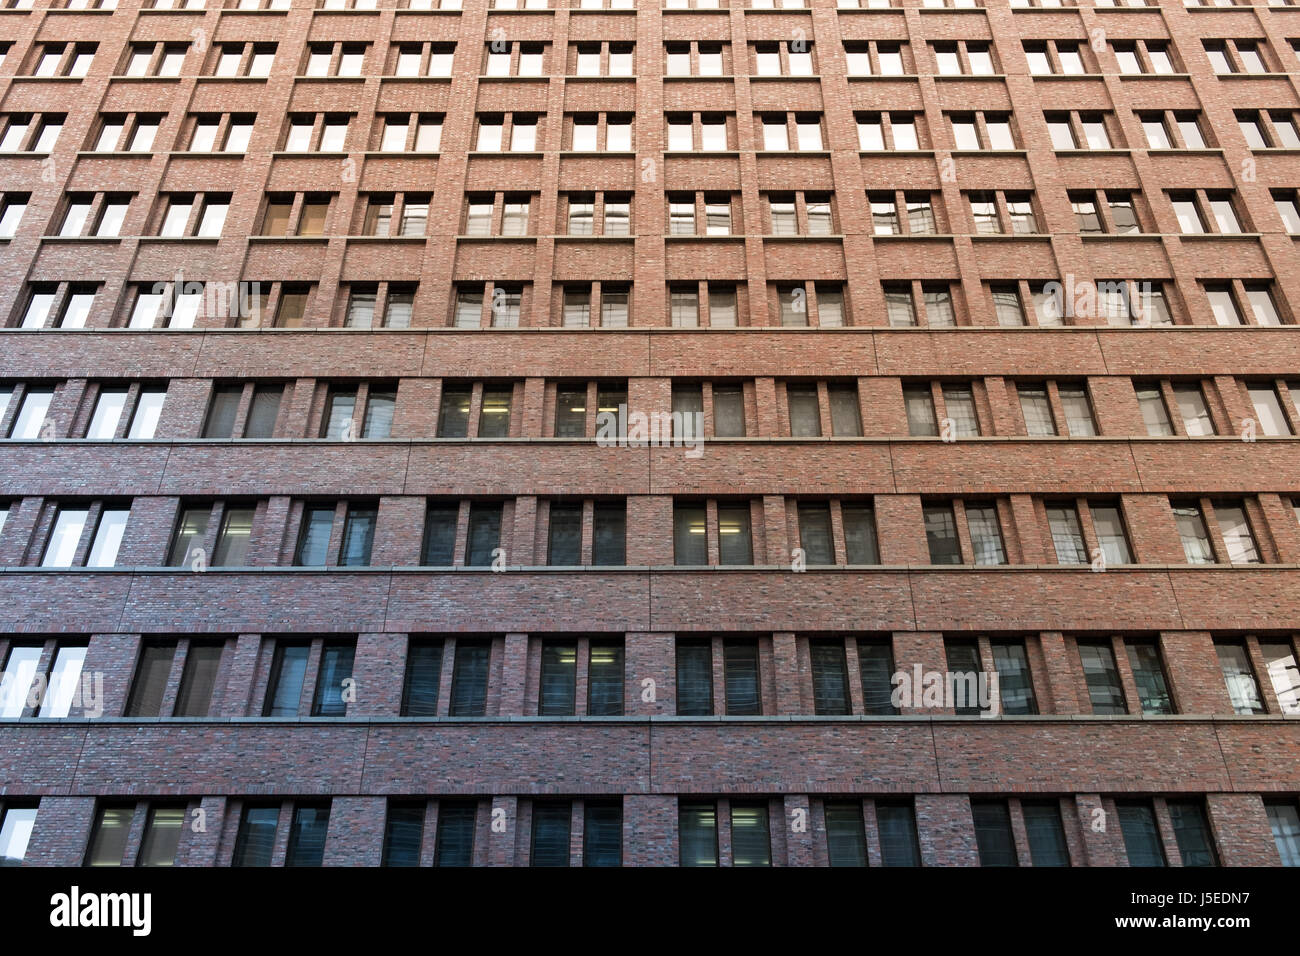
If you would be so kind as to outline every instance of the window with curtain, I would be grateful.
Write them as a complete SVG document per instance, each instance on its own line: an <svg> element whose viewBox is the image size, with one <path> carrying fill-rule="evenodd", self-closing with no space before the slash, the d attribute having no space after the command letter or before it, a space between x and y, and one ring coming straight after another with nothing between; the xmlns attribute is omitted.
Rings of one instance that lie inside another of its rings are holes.
<svg viewBox="0 0 1300 956"><path fill-rule="evenodd" d="M1241 715L1263 714L1265 709L1246 646L1243 642L1216 642L1215 647L1220 666L1234 713Z"/></svg>
<svg viewBox="0 0 1300 956"><path fill-rule="evenodd" d="M304 641L289 642L277 640L273 654L266 699L263 710L263 717L297 717L311 648L309 643Z"/></svg>

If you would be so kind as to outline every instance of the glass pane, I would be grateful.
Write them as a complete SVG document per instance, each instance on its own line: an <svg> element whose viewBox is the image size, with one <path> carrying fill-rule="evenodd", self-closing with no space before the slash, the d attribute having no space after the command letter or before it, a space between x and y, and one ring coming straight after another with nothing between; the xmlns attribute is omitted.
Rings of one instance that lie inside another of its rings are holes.
<svg viewBox="0 0 1300 956"><path fill-rule="evenodd" d="M442 641L418 641L412 640L408 649L401 715L418 717L437 716L439 686L444 647Z"/></svg>
<svg viewBox="0 0 1300 956"><path fill-rule="evenodd" d="M484 716L486 711L488 672L490 646L485 642L470 642L457 640L454 659L449 716Z"/></svg>
<svg viewBox="0 0 1300 956"><path fill-rule="evenodd" d="M150 809L142 842L138 865L147 867L164 866L174 866L183 830L186 813L185 807L159 807Z"/></svg>
<svg viewBox="0 0 1300 956"><path fill-rule="evenodd" d="M423 803L405 804L389 803L386 820L382 861L382 866L405 867L418 866L424 825L425 807Z"/></svg>
<svg viewBox="0 0 1300 956"><path fill-rule="evenodd" d="M543 641L540 668L538 714L542 716L572 716L575 712L576 668L577 644L570 641Z"/></svg>
<svg viewBox="0 0 1300 956"><path fill-rule="evenodd" d="M920 866L922 862L914 813L912 805L884 804L877 802L876 811L883 866Z"/></svg>
<svg viewBox="0 0 1300 956"><path fill-rule="evenodd" d="M712 803L685 803L679 805L679 864L684 867L709 866L718 866L716 806Z"/></svg>
<svg viewBox="0 0 1300 956"><path fill-rule="evenodd" d="M730 807L732 843L732 865L736 867L771 866L771 846L767 806L763 804L739 804L733 801Z"/></svg>
<svg viewBox="0 0 1300 956"><path fill-rule="evenodd" d="M446 867L466 867L472 865L477 812L477 805L473 802L451 801L440 801L438 811L434 865Z"/></svg>
<svg viewBox="0 0 1300 956"><path fill-rule="evenodd" d="M122 866L134 809L130 807L108 808L100 808L85 863L89 866Z"/></svg>
<svg viewBox="0 0 1300 956"><path fill-rule="evenodd" d="M1079 643L1078 647L1093 714L1123 714L1128 712L1124 692L1117 668L1112 648L1109 644L1093 643Z"/></svg>
<svg viewBox="0 0 1300 956"><path fill-rule="evenodd" d="M353 642L341 643L330 643L323 645L312 709L312 716L345 716L347 711L348 684L352 677L355 646Z"/></svg>
<svg viewBox="0 0 1300 956"><path fill-rule="evenodd" d="M831 867L852 866L863 867L868 865L868 861L862 807L856 802L833 803L827 802L824 808L829 863Z"/></svg>
<svg viewBox="0 0 1300 956"><path fill-rule="evenodd" d="M724 642L724 672L727 716L759 715L762 711L761 700L759 652L757 642L742 640L729 640Z"/></svg>
<svg viewBox="0 0 1300 956"><path fill-rule="evenodd" d="M245 807L243 814L231 866L239 867L244 866L263 867L271 865L280 810L278 806L262 807Z"/></svg>
<svg viewBox="0 0 1300 956"><path fill-rule="evenodd" d="M297 717L310 650L310 646L304 643L292 644L277 642L272 662L268 693L263 710L263 717Z"/></svg>
<svg viewBox="0 0 1300 956"><path fill-rule="evenodd" d="M183 671L174 714L178 717L208 717L223 650L223 643L199 643L191 642Z"/></svg>
<svg viewBox="0 0 1300 956"><path fill-rule="evenodd" d="M1265 712L1263 703L1246 648L1243 644L1216 643L1216 651L1231 703L1235 713L1240 715L1261 714Z"/></svg>
<svg viewBox="0 0 1300 956"><path fill-rule="evenodd" d="M141 651L131 694L125 713L129 717L161 717L162 700L172 666L177 646L175 642L146 644Z"/></svg>
<svg viewBox="0 0 1300 956"><path fill-rule="evenodd" d="M699 641L678 640L676 655L676 711L679 716L707 716L713 714L712 697L712 656L710 644L707 640Z"/></svg>
<svg viewBox="0 0 1300 956"><path fill-rule="evenodd" d="M323 861L324 851L330 810L328 806L297 806L294 811L284 865L288 867L295 866L320 866Z"/></svg>
<svg viewBox="0 0 1300 956"><path fill-rule="evenodd" d="M850 697L845 652L843 642L838 640L811 641L810 648L815 711L816 715L847 715L851 713Z"/></svg>
<svg viewBox="0 0 1300 956"><path fill-rule="evenodd" d="M971 804L975 833L981 866L1018 866L1018 862L1008 807L1005 802L979 801Z"/></svg>
<svg viewBox="0 0 1300 956"><path fill-rule="evenodd" d="M622 836L623 824L621 804L586 800L584 805L583 865L591 867L622 866Z"/></svg>
<svg viewBox="0 0 1300 956"><path fill-rule="evenodd" d="M589 716L618 716L623 714L624 680L624 649L622 643L593 641L590 646L588 677L588 693L587 712Z"/></svg>
<svg viewBox="0 0 1300 956"><path fill-rule="evenodd" d="M1131 667L1138 691L1143 714L1173 714L1173 707L1165 679L1159 651L1154 643L1143 643L1129 642L1128 647Z"/></svg>
<svg viewBox="0 0 1300 956"><path fill-rule="evenodd" d="M535 803L532 809L532 838L530 865L537 867L565 867L570 865L570 825L572 814L571 803Z"/></svg>

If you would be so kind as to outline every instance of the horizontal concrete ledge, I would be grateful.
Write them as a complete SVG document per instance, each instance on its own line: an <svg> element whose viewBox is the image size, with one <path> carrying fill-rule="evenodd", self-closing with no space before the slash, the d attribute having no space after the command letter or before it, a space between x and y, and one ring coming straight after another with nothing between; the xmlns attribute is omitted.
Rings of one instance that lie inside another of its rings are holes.
<svg viewBox="0 0 1300 956"><path fill-rule="evenodd" d="M603 574L616 575L653 573L657 575L742 574L761 572L797 574L802 578L824 574L905 573L966 574L1004 574L1027 573L1094 574L1113 576L1143 573L1221 573L1248 574L1254 572L1300 571L1300 564L1126 564L1094 572L1089 565L1026 564L1006 565L817 565L796 573L790 565L616 566L508 566L501 570L483 566L278 566L210 567L200 573L173 566L125 566L108 568L20 566L0 567L0 573L68 575L89 574L97 577L128 574L173 574L179 577L261 574L315 575L324 574L359 575L390 574L489 574L494 575L525 574Z"/></svg>

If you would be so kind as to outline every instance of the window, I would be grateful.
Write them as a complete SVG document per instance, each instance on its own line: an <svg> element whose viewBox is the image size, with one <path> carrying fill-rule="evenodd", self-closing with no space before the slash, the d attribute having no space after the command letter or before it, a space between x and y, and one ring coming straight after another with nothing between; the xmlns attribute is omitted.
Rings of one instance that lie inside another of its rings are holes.
<svg viewBox="0 0 1300 956"><path fill-rule="evenodd" d="M1018 862L1008 806L1005 801L971 801L971 807L979 858L981 866L1017 866Z"/></svg>
<svg viewBox="0 0 1300 956"><path fill-rule="evenodd" d="M134 812L133 806L99 806L89 843L85 861L85 866L119 866L123 865L128 837Z"/></svg>
<svg viewBox="0 0 1300 956"><path fill-rule="evenodd" d="M295 804L293 812L284 865L288 867L308 866L306 867L322 866L330 811L328 804L314 805Z"/></svg>
<svg viewBox="0 0 1300 956"><path fill-rule="evenodd" d="M38 814L38 806L25 806L21 802L7 801L0 804L0 867L20 866L24 860Z"/></svg>
<svg viewBox="0 0 1300 956"><path fill-rule="evenodd" d="M262 716L267 717L293 718L298 716L304 682L311 650L310 644L304 641L275 640L275 644Z"/></svg>
<svg viewBox="0 0 1300 956"><path fill-rule="evenodd" d="M464 562L466 567L486 567L492 564L499 546L503 506L500 502L482 502L476 501L470 503L468 529Z"/></svg>
<svg viewBox="0 0 1300 956"><path fill-rule="evenodd" d="M680 716L707 716L713 714L712 669L712 653L708 639L678 639L676 646L676 713Z"/></svg>
<svg viewBox="0 0 1300 956"><path fill-rule="evenodd" d="M1021 800L1021 808L1033 866L1070 866L1070 860L1059 803L1055 801L1033 801Z"/></svg>
<svg viewBox="0 0 1300 956"><path fill-rule="evenodd" d="M892 677L895 671L891 642L878 640L858 639L857 646L860 679L862 688L865 715L893 715L899 712L893 701L893 690Z"/></svg>
<svg viewBox="0 0 1300 956"><path fill-rule="evenodd" d="M755 802L743 802L732 800L730 806L732 854L732 865L736 867L771 866L771 844L767 803Z"/></svg>
<svg viewBox="0 0 1300 956"><path fill-rule="evenodd" d="M484 716L486 712L490 650L488 642L457 639L455 650L448 716Z"/></svg>
<svg viewBox="0 0 1300 956"><path fill-rule="evenodd" d="M1167 866L1166 859L1153 807L1149 802L1127 802L1117 802L1117 809L1128 859L1129 866Z"/></svg>
<svg viewBox="0 0 1300 956"><path fill-rule="evenodd" d="M174 866L185 822L186 808L182 806L152 805L148 808L137 865L145 867Z"/></svg>
<svg viewBox="0 0 1300 956"><path fill-rule="evenodd" d="M389 799L387 805L381 866L412 867L419 865L420 851L424 829L425 805L420 801L409 802Z"/></svg>
<svg viewBox="0 0 1300 956"><path fill-rule="evenodd" d="M1187 562L1191 564L1207 564L1216 561L1200 505L1194 501L1171 504Z"/></svg>
<svg viewBox="0 0 1300 956"><path fill-rule="evenodd" d="M883 866L922 866L922 860L914 808L911 803L888 803L876 800L876 813Z"/></svg>
<svg viewBox="0 0 1300 956"><path fill-rule="evenodd" d="M1150 641L1127 641L1130 664L1138 690L1142 713L1148 715L1170 714L1174 712L1173 703L1169 693L1159 649L1155 643Z"/></svg>
<svg viewBox="0 0 1300 956"><path fill-rule="evenodd" d="M347 702L351 693L353 664L355 652L355 641L334 641L326 640L322 648L311 714L315 716L340 717L347 714Z"/></svg>
<svg viewBox="0 0 1300 956"><path fill-rule="evenodd" d="M1077 509L1073 504L1049 504L1045 508L1058 564L1088 564L1088 558Z"/></svg>
<svg viewBox="0 0 1300 956"><path fill-rule="evenodd" d="M434 858L434 866L466 867L472 865L474 853L474 841L478 808L474 801L444 801L439 801Z"/></svg>
<svg viewBox="0 0 1300 956"><path fill-rule="evenodd" d="M43 650L41 645L28 645L16 644L11 646L0 686L0 716L7 719L21 717L26 709L29 692L36 677Z"/></svg>
<svg viewBox="0 0 1300 956"><path fill-rule="evenodd" d="M1214 644L1234 714L1242 715L1263 714L1265 709L1245 643L1240 641L1232 642L1219 641Z"/></svg>
<svg viewBox="0 0 1300 956"><path fill-rule="evenodd" d="M1116 504L1090 502L1089 506L1098 543L1103 553L1106 564L1132 564L1133 558L1127 537L1120 507Z"/></svg>
<svg viewBox="0 0 1300 956"><path fill-rule="evenodd" d="M962 561L954 514L951 504L930 504L923 507L923 514L925 530L931 563L936 565L961 564Z"/></svg>
<svg viewBox="0 0 1300 956"><path fill-rule="evenodd" d="M709 866L718 866L717 825L717 813L716 804L709 802L681 802L679 806L678 835L679 843L679 865L684 867Z"/></svg>
<svg viewBox="0 0 1300 956"><path fill-rule="evenodd" d="M1125 695L1116 664L1113 650L1110 642L1089 642L1079 641L1078 649L1093 714L1124 714L1128 712Z"/></svg>
<svg viewBox="0 0 1300 956"><path fill-rule="evenodd" d="M1292 802L1266 801L1265 806L1271 829L1282 865L1288 867L1300 866L1300 809ZM3 861L4 842L2 833L0 833L0 861Z"/></svg>
<svg viewBox="0 0 1300 956"><path fill-rule="evenodd" d="M1300 714L1300 668L1297 664L1297 656L1290 642L1283 640L1260 640L1259 644L1261 656L1280 707L1284 714Z"/></svg>
<svg viewBox="0 0 1300 956"><path fill-rule="evenodd" d="M401 716L428 717L437 716L438 696L444 647L443 642L439 640L409 638L401 710Z"/></svg>
<svg viewBox="0 0 1300 956"><path fill-rule="evenodd" d="M1037 385L1019 385L1018 392L1022 413L1024 418L1028 436L1051 436L1057 434L1054 416L1046 387Z"/></svg>
<svg viewBox="0 0 1300 956"><path fill-rule="evenodd" d="M1276 387L1266 384L1247 384L1247 393L1254 410L1259 429L1265 436L1288 436L1292 434L1292 430L1287 420Z"/></svg>
<svg viewBox="0 0 1300 956"><path fill-rule="evenodd" d="M624 648L621 641L603 640L591 640L589 647L587 716L622 716L624 709Z"/></svg>
<svg viewBox="0 0 1300 956"><path fill-rule="evenodd" d="M236 867L253 866L270 866L274 848L280 812L279 806L251 806L246 804L242 812L231 865Z"/></svg>
<svg viewBox="0 0 1300 956"><path fill-rule="evenodd" d="M809 642L814 698L814 712L818 715L847 715L852 713L845 648L842 640L814 640Z"/></svg>
<svg viewBox="0 0 1300 956"><path fill-rule="evenodd" d="M1201 386L1197 384L1174 384L1173 391L1177 408L1187 434L1194 437L1214 435L1216 433Z"/></svg>
<svg viewBox="0 0 1300 956"><path fill-rule="evenodd" d="M979 565L1000 565L1008 563L1003 541L996 507L992 505L969 505L965 507L967 521L975 563Z"/></svg>
<svg viewBox="0 0 1300 956"><path fill-rule="evenodd" d="M1175 838L1178 846L1183 866L1218 866L1218 860L1203 802L1196 800L1170 800L1167 804Z"/></svg>
<svg viewBox="0 0 1300 956"><path fill-rule="evenodd" d="M537 867L565 867L569 865L570 826L572 813L572 804L567 801L534 802L532 809L532 823L530 865Z"/></svg>
<svg viewBox="0 0 1300 956"><path fill-rule="evenodd" d="M72 567L79 557L81 540L95 510L91 507L59 505L56 510L53 523L41 562L42 567ZM104 505L98 508L98 520L88 550L80 562L88 567L113 567L129 516L129 508Z"/></svg>
<svg viewBox="0 0 1300 956"><path fill-rule="evenodd" d="M572 716L575 712L577 643L572 641L546 640L542 641L538 714L542 716Z"/></svg>

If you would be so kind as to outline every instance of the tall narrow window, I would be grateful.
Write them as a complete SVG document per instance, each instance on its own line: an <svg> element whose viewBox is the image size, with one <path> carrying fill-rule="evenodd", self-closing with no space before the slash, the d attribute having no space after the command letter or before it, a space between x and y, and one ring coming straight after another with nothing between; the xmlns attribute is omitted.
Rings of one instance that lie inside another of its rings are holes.
<svg viewBox="0 0 1300 956"><path fill-rule="evenodd" d="M709 639L678 639L676 649L676 711L678 716L708 716L713 714L712 653Z"/></svg>
<svg viewBox="0 0 1300 956"><path fill-rule="evenodd" d="M143 867L170 867L175 865L186 816L186 808L182 806L155 806L149 808L137 863Z"/></svg>
<svg viewBox="0 0 1300 956"><path fill-rule="evenodd" d="M299 708L311 645L304 642L293 642L277 641L272 659L267 695L263 710L263 717L297 717Z"/></svg>
<svg viewBox="0 0 1300 956"><path fill-rule="evenodd" d="M465 641L457 640L454 658L449 716L484 716L486 711L490 650L488 643L483 641Z"/></svg>
<svg viewBox="0 0 1300 956"><path fill-rule="evenodd" d="M587 716L621 716L624 711L624 647L621 641L602 641L592 640L589 649Z"/></svg>
<svg viewBox="0 0 1300 956"><path fill-rule="evenodd" d="M834 802L827 801L823 808L827 837L828 864L833 867L863 867L868 865L868 860L862 807L856 801Z"/></svg>
<svg viewBox="0 0 1300 956"><path fill-rule="evenodd" d="M845 650L842 639L816 640L810 642L810 651L815 711L816 715L847 715L851 713L851 706Z"/></svg>
<svg viewBox="0 0 1300 956"><path fill-rule="evenodd" d="M899 712L893 701L893 688L892 679L895 669L891 643L887 641L875 641L859 640L858 647L859 668L865 713L869 715L893 715Z"/></svg>
<svg viewBox="0 0 1300 956"><path fill-rule="evenodd" d="M465 560L465 566L490 566L495 558L499 547L503 505L499 502L472 502L470 508Z"/></svg>
<svg viewBox="0 0 1300 956"><path fill-rule="evenodd" d="M760 659L757 641L740 639L724 641L724 679L726 698L726 712L728 716L741 716L758 715L762 713L760 676Z"/></svg>
<svg viewBox="0 0 1300 956"><path fill-rule="evenodd" d="M7 804L0 815L0 867L20 866L23 862L38 813L38 808L34 806L26 807Z"/></svg>
<svg viewBox="0 0 1300 956"><path fill-rule="evenodd" d="M548 564L554 566L577 566L581 564L582 518L583 505L579 502L571 503L552 502L550 508L548 536Z"/></svg>
<svg viewBox="0 0 1300 956"><path fill-rule="evenodd" d="M980 862L980 866L1019 866L1008 807L1006 801L972 801L971 807Z"/></svg>
<svg viewBox="0 0 1300 956"><path fill-rule="evenodd" d="M472 801L440 801L438 809L437 830L434 855L434 865L442 867L467 867L472 865L477 814L477 804Z"/></svg>
<svg viewBox="0 0 1300 956"><path fill-rule="evenodd" d="M312 716L345 716L347 712L347 703L350 696L355 648L355 641L330 641L323 645L312 709Z"/></svg>
<svg viewBox="0 0 1300 956"><path fill-rule="evenodd" d="M678 836L679 840L679 864L684 867L718 866L717 827L717 816L716 805L711 802L691 802L679 804Z"/></svg>
<svg viewBox="0 0 1300 956"><path fill-rule="evenodd" d="M424 828L425 806L423 802L405 802L389 801L386 818L381 865L395 867L413 867L419 865L419 857Z"/></svg>
<svg viewBox="0 0 1300 956"><path fill-rule="evenodd" d="M1069 504L1047 505L1046 512L1057 561L1061 564L1087 564L1088 559L1077 510L1073 505Z"/></svg>
<svg viewBox="0 0 1300 956"><path fill-rule="evenodd" d="M426 566L447 567L453 565L459 508L456 503L432 503L427 507L421 563Z"/></svg>
<svg viewBox="0 0 1300 956"><path fill-rule="evenodd" d="M1024 643L1020 641L994 641L991 646L994 665L997 673L1001 709L1003 713L1013 715L1037 714L1036 699Z"/></svg>
<svg viewBox="0 0 1300 956"><path fill-rule="evenodd" d="M1124 802L1117 805L1122 833L1130 866L1162 867L1167 865L1163 847L1153 808L1149 802Z"/></svg>
<svg viewBox="0 0 1300 956"><path fill-rule="evenodd" d="M336 508L332 503L322 505L308 505L304 508L295 560L295 565L302 566L320 567L326 565ZM206 520L203 527L206 534Z"/></svg>
<svg viewBox="0 0 1300 956"><path fill-rule="evenodd" d="M86 866L122 866L134 810L132 806L101 806L97 815L85 862Z"/></svg>
<svg viewBox="0 0 1300 956"><path fill-rule="evenodd" d="M208 717L210 710L223 651L223 641L195 641L191 640L183 669L174 712L176 717Z"/></svg>
<svg viewBox="0 0 1300 956"><path fill-rule="evenodd" d="M535 803L532 809L532 830L530 864L536 867L565 867L570 865L569 845L572 805L565 801Z"/></svg>
<svg viewBox="0 0 1300 956"><path fill-rule="evenodd" d="M141 649L131 693L125 712L126 717L157 717L161 715L163 696L175 656L177 645L175 640L145 644Z"/></svg>
<svg viewBox="0 0 1300 956"><path fill-rule="evenodd" d="M750 524L750 506L748 501L736 504L719 504L718 509L719 539L719 564L724 565L749 565L753 564L752 540Z"/></svg>
<svg viewBox="0 0 1300 956"><path fill-rule="evenodd" d="M1282 712L1288 714L1300 714L1300 667L1297 663L1297 657L1290 643L1286 641L1260 641L1260 651Z"/></svg>
<svg viewBox="0 0 1300 956"><path fill-rule="evenodd" d="M1204 805L1200 800L1172 800L1167 803L1175 839L1178 845L1183 866L1217 866L1219 862Z"/></svg>
<svg viewBox="0 0 1300 956"><path fill-rule="evenodd" d="M329 804L317 805L298 804L294 808L284 866L289 867L313 867L322 865L330 812Z"/></svg>
<svg viewBox="0 0 1300 956"><path fill-rule="evenodd" d="M830 509L829 504L822 502L800 502L797 509L800 541L806 563L810 565L833 565L835 561L832 533Z"/></svg>
<svg viewBox="0 0 1300 956"><path fill-rule="evenodd" d="M1127 713L1126 699L1110 643L1092 642L1079 642L1078 649L1093 713L1107 715Z"/></svg>
<svg viewBox="0 0 1300 956"><path fill-rule="evenodd" d="M1168 688L1159 651L1155 642L1127 642L1131 667L1138 690L1143 714L1173 714L1173 704Z"/></svg>
<svg viewBox="0 0 1300 956"><path fill-rule="evenodd" d="M932 504L923 507L923 518L931 563L937 565L956 565L962 562L954 514L951 504Z"/></svg>
<svg viewBox="0 0 1300 956"><path fill-rule="evenodd" d="M542 716L572 716L575 712L576 672L577 643L573 641L546 640L542 644L540 669L538 713Z"/></svg>
<svg viewBox="0 0 1300 956"><path fill-rule="evenodd" d="M1216 642L1216 650L1220 666L1232 706L1235 713L1241 715L1261 714L1265 712L1265 708L1245 644L1241 642Z"/></svg>
<svg viewBox="0 0 1300 956"><path fill-rule="evenodd" d="M583 865L587 867L617 867L622 865L623 817L621 801L616 800L584 800L583 845Z"/></svg>
<svg viewBox="0 0 1300 956"><path fill-rule="evenodd" d="M771 866L771 843L767 803L733 801L730 805L732 848L732 866L737 867L762 867Z"/></svg>
<svg viewBox="0 0 1300 956"><path fill-rule="evenodd" d="M1272 833L1282 865L1288 867L1300 867L1300 810L1294 802L1270 802L1265 805ZM0 833L0 865L3 865L4 841Z"/></svg>
<svg viewBox="0 0 1300 956"><path fill-rule="evenodd" d="M626 562L626 504L621 501L605 502L599 501L594 504L593 520L592 564L596 566L623 566Z"/></svg>
<svg viewBox="0 0 1300 956"><path fill-rule="evenodd" d="M1032 864L1036 867L1070 866L1070 858L1058 801L1031 801L1021 800L1021 807Z"/></svg>
<svg viewBox="0 0 1300 956"><path fill-rule="evenodd" d="M424 717L437 715L438 696L444 647L442 641L410 639L408 647L401 711L402 716Z"/></svg>
<svg viewBox="0 0 1300 956"><path fill-rule="evenodd" d="M876 811L883 866L922 866L922 860L914 810L912 804L886 803L876 801Z"/></svg>
<svg viewBox="0 0 1300 956"><path fill-rule="evenodd" d="M252 806L244 805L232 860L232 867L263 867L270 866L274 849L280 811L279 806Z"/></svg>
<svg viewBox="0 0 1300 956"><path fill-rule="evenodd" d="M841 506L842 525L845 539L846 557L848 564L880 564L880 558L873 505L868 503L858 502L843 502Z"/></svg>

